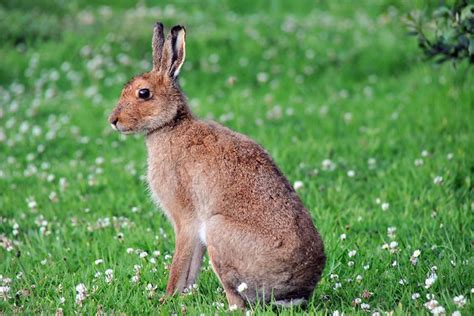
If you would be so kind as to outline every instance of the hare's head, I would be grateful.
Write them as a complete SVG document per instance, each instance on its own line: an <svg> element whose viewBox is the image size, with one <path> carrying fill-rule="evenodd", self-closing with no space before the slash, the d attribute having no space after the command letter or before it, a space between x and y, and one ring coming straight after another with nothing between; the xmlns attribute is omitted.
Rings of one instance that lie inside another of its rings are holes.
<svg viewBox="0 0 474 316"><path fill-rule="evenodd" d="M178 75L185 58L185 29L181 26L173 26L165 42L162 23L156 23L152 40L153 58L153 67L151 71L135 77L124 86L119 100L115 108L109 117L109 121L113 128L123 133L150 132L166 125L175 120L179 113L185 105L185 100L177 82Z"/></svg>

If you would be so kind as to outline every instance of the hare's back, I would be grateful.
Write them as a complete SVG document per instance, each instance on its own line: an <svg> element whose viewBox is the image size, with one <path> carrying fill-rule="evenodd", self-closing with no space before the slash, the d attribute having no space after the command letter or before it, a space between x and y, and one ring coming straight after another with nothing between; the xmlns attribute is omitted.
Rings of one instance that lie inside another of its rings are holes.
<svg viewBox="0 0 474 316"><path fill-rule="evenodd" d="M250 220L256 225L259 220L267 228L269 223L282 228L287 228L298 223L295 219L301 216L309 216L301 201L288 181L276 165L268 153L258 144L249 138L215 123L205 123L207 132L203 133L205 153L202 158L206 160L208 168L206 172L209 181L213 183L212 187L218 187L219 212L225 212L239 220Z"/></svg>

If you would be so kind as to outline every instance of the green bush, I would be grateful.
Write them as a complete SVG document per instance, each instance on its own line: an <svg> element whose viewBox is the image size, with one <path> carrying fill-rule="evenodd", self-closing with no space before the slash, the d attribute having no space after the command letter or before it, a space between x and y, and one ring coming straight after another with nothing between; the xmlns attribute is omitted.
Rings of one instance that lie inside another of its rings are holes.
<svg viewBox="0 0 474 316"><path fill-rule="evenodd" d="M432 12L431 19L427 19L425 14L418 12L413 12L409 14L406 21L409 29L409 34L417 37L419 45L426 57L430 59L434 59L436 63L442 63L448 61L458 62L467 59L471 64L474 63L474 4L469 4L467 0L460 0L450 7L445 5L440 6Z"/></svg>

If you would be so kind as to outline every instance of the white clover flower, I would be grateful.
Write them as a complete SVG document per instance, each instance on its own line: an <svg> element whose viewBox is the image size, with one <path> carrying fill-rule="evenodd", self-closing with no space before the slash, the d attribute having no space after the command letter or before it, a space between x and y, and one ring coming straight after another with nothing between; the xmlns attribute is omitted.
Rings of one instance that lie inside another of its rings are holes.
<svg viewBox="0 0 474 316"><path fill-rule="evenodd" d="M135 264L133 268L135 272L136 273L140 272L140 271L142 267L141 265Z"/></svg>
<svg viewBox="0 0 474 316"><path fill-rule="evenodd" d="M454 156L454 154L452 153L448 153L447 155L447 159L450 160L452 160Z"/></svg>
<svg viewBox="0 0 474 316"><path fill-rule="evenodd" d="M428 157L430 154L427 150L423 150L421 153L421 156L424 157Z"/></svg>
<svg viewBox="0 0 474 316"><path fill-rule="evenodd" d="M437 176L433 179L433 183L436 185L440 185L443 181L443 180L442 176Z"/></svg>
<svg viewBox="0 0 474 316"><path fill-rule="evenodd" d="M333 289L336 290L342 287L342 284L340 282L336 282L334 285Z"/></svg>
<svg viewBox="0 0 474 316"><path fill-rule="evenodd" d="M361 303L362 302L361 298L355 298L353 301L353 303L357 305Z"/></svg>
<svg viewBox="0 0 474 316"><path fill-rule="evenodd" d="M134 251L134 249L132 248L127 248L126 252L129 254L133 253Z"/></svg>
<svg viewBox="0 0 474 316"><path fill-rule="evenodd" d="M342 240L346 240L347 237L345 233L344 233L340 235L340 239Z"/></svg>
<svg viewBox="0 0 474 316"><path fill-rule="evenodd" d="M368 162L369 169L374 169L376 166L376 159L374 158L370 158L369 157Z"/></svg>
<svg viewBox="0 0 474 316"><path fill-rule="evenodd" d="M443 306L438 306L434 308L431 311L432 314L436 316L439 315L445 315L446 310L445 309Z"/></svg>
<svg viewBox="0 0 474 316"><path fill-rule="evenodd" d="M34 198L34 197L31 197L31 196L26 199L28 207L31 209L36 209L38 205L37 204L37 203Z"/></svg>
<svg viewBox="0 0 474 316"><path fill-rule="evenodd" d="M229 307L229 311L236 311L238 308L236 304L231 305Z"/></svg>
<svg viewBox="0 0 474 316"><path fill-rule="evenodd" d="M269 75L265 72L259 72L257 75L257 81L260 83L266 83L269 79Z"/></svg>
<svg viewBox="0 0 474 316"><path fill-rule="evenodd" d="M140 279L140 276L138 275L136 275L132 277L131 280L132 283L138 283Z"/></svg>
<svg viewBox="0 0 474 316"><path fill-rule="evenodd" d="M355 175L355 171L354 170L350 170L347 172L347 176L350 177L354 177Z"/></svg>
<svg viewBox="0 0 474 316"><path fill-rule="evenodd" d="M437 275L434 271L432 272L431 272L427 279L425 281L425 288L427 289L431 287L435 282L437 279Z"/></svg>
<svg viewBox="0 0 474 316"><path fill-rule="evenodd" d="M412 294L411 298L414 300L418 300L416 299L420 298L420 294L418 293L414 293L415 294Z"/></svg>
<svg viewBox="0 0 474 316"><path fill-rule="evenodd" d="M59 181L60 190L62 191L66 191L65 190L67 186L67 182L66 178L60 178Z"/></svg>
<svg viewBox="0 0 474 316"><path fill-rule="evenodd" d="M354 257L357 253L357 251L355 250L351 250L348 252L348 256L350 257Z"/></svg>
<svg viewBox="0 0 474 316"><path fill-rule="evenodd" d="M340 277L336 274L330 274L330 279L333 280L337 279Z"/></svg>
<svg viewBox="0 0 474 316"><path fill-rule="evenodd" d="M153 256L156 257L160 256L161 255L160 251L156 250L154 251L153 252Z"/></svg>
<svg viewBox="0 0 474 316"><path fill-rule="evenodd" d="M356 277L356 281L359 282L361 282L363 278L361 275L357 275Z"/></svg>
<svg viewBox="0 0 474 316"><path fill-rule="evenodd" d="M65 297L60 297L60 301L59 299L60 303L60 304L64 304L66 300Z"/></svg>
<svg viewBox="0 0 474 316"><path fill-rule="evenodd" d="M395 238L397 228L396 230L396 227L388 227L387 229L387 233L388 237L393 239L394 238Z"/></svg>
<svg viewBox="0 0 474 316"><path fill-rule="evenodd" d="M98 278L103 274L99 271L95 273L94 276L96 278Z"/></svg>
<svg viewBox="0 0 474 316"><path fill-rule="evenodd" d="M417 249L418 250L415 250L413 254L410 258L410 262L414 265L416 265L418 261L418 260L419 255L420 257L421 251Z"/></svg>
<svg viewBox="0 0 474 316"><path fill-rule="evenodd" d="M461 312L458 310L457 310L453 312L452 315L453 316L461 316Z"/></svg>
<svg viewBox="0 0 474 316"><path fill-rule="evenodd" d="M237 287L237 291L240 293L241 293L248 289L248 285L244 282L243 282Z"/></svg>
<svg viewBox="0 0 474 316"><path fill-rule="evenodd" d="M353 267L354 265L354 261L350 261L347 263L349 267Z"/></svg>
<svg viewBox="0 0 474 316"><path fill-rule="evenodd" d="M425 303L424 306L426 308L430 311L431 311L439 305L438 301L434 299L431 299L431 300Z"/></svg>
<svg viewBox="0 0 474 316"><path fill-rule="evenodd" d="M415 166L420 167L418 166L422 166L424 162L423 159L416 159L414 162Z"/></svg>
<svg viewBox="0 0 474 316"><path fill-rule="evenodd" d="M106 283L111 283L113 279L113 270L111 269L107 269L105 272L105 279Z"/></svg>
<svg viewBox="0 0 474 316"><path fill-rule="evenodd" d="M212 305L213 306L217 308L218 309L224 308L225 304L221 302L213 302Z"/></svg>
<svg viewBox="0 0 474 316"><path fill-rule="evenodd" d="M454 303L460 308L461 308L465 305L467 301L465 297L462 295L458 295L460 296L455 296L453 299Z"/></svg>
<svg viewBox="0 0 474 316"><path fill-rule="evenodd" d="M304 186L303 182L301 181L295 181L293 186L294 188L294 190L298 190Z"/></svg>
<svg viewBox="0 0 474 316"><path fill-rule="evenodd" d="M353 113L347 112L343 114L343 118L346 123L350 123L351 122L353 117L352 114Z"/></svg>
<svg viewBox="0 0 474 316"><path fill-rule="evenodd" d="M381 204L381 208L383 211L387 211L389 209L390 205L389 203L385 202Z"/></svg>
<svg viewBox="0 0 474 316"><path fill-rule="evenodd" d="M0 298L4 299L2 300L7 300L8 298L8 294L10 291L10 287L8 286L0 286Z"/></svg>
<svg viewBox="0 0 474 316"><path fill-rule="evenodd" d="M157 288L152 285L153 284L148 283L146 287L146 288L148 291L152 291L153 290Z"/></svg>
<svg viewBox="0 0 474 316"><path fill-rule="evenodd" d="M82 283L76 286L76 297L75 301L77 305L82 305L82 302L86 299L87 295L87 290L86 286Z"/></svg>
<svg viewBox="0 0 474 316"><path fill-rule="evenodd" d="M321 168L324 170L328 171L332 171L335 170L336 166L336 165L332 160L328 159L324 159L321 164Z"/></svg>
<svg viewBox="0 0 474 316"><path fill-rule="evenodd" d="M144 258L148 256L148 253L144 251L140 253L139 256L140 258Z"/></svg>
<svg viewBox="0 0 474 316"><path fill-rule="evenodd" d="M103 259L97 259L96 261L95 259L95 264L98 265L103 263L104 262Z"/></svg>
<svg viewBox="0 0 474 316"><path fill-rule="evenodd" d="M370 309L370 305L366 303L363 303L360 305L361 309L366 311Z"/></svg>

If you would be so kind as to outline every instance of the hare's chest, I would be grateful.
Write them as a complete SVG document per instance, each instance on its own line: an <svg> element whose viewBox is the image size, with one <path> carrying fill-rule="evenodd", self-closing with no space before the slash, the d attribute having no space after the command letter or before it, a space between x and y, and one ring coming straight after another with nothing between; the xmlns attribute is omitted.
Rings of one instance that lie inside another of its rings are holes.
<svg viewBox="0 0 474 316"><path fill-rule="evenodd" d="M171 212L176 209L176 205L178 202L177 198L179 185L177 182L178 177L176 173L172 168L160 165L151 160L148 165L147 179L152 199L159 208L163 210L163 211L170 221L174 224L174 217L177 216Z"/></svg>

